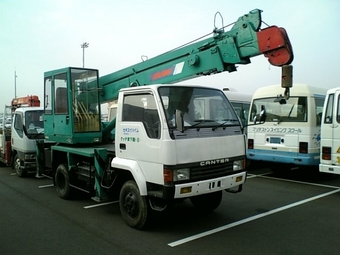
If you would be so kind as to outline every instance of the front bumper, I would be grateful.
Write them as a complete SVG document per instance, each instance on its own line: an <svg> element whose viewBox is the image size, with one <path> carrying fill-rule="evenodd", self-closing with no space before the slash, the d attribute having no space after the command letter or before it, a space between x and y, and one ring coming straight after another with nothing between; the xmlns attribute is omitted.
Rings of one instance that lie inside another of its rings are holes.
<svg viewBox="0 0 340 255"><path fill-rule="evenodd" d="M338 164L337 166L335 165L320 164L319 167L319 171L322 172L327 173L336 174L340 175L340 167Z"/></svg>
<svg viewBox="0 0 340 255"><path fill-rule="evenodd" d="M165 199L177 199L184 198L206 194L214 192L221 190L228 190L243 184L246 180L246 171L242 171L237 173L226 176L211 179L185 183L164 186L148 183L148 195L153 197L157 197Z"/></svg>

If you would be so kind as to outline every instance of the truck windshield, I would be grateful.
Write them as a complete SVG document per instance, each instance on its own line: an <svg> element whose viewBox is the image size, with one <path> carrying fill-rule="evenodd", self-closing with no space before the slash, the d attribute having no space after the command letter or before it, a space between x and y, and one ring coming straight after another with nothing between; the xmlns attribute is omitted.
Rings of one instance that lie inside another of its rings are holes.
<svg viewBox="0 0 340 255"><path fill-rule="evenodd" d="M307 122L307 97L291 97L287 100L283 99L279 101L275 96L270 98L254 99L252 105L250 117L249 121L252 122L254 117L260 112L261 106L265 106L267 117L266 122Z"/></svg>
<svg viewBox="0 0 340 255"><path fill-rule="evenodd" d="M43 110L37 110L33 111L26 111L25 114L25 125L28 134L39 134L44 132L44 131Z"/></svg>
<svg viewBox="0 0 340 255"><path fill-rule="evenodd" d="M184 125L186 128L207 127L217 127L231 125L240 125L239 119L236 114L234 109L222 91L217 89L201 88L186 86L173 86L169 87L160 87L159 91L169 128L175 127L175 118L174 118L176 110L183 111Z"/></svg>

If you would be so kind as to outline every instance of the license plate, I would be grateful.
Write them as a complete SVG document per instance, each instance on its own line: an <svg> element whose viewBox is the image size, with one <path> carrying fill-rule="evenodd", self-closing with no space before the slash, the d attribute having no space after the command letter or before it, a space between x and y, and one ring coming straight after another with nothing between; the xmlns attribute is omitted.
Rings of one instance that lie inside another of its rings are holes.
<svg viewBox="0 0 340 255"><path fill-rule="evenodd" d="M220 188L222 184L222 181L213 181L215 182L210 182L209 185L208 189L211 190L215 189L216 188Z"/></svg>
<svg viewBox="0 0 340 255"><path fill-rule="evenodd" d="M270 139L270 143L279 144L281 143L281 138L279 137L271 137Z"/></svg>

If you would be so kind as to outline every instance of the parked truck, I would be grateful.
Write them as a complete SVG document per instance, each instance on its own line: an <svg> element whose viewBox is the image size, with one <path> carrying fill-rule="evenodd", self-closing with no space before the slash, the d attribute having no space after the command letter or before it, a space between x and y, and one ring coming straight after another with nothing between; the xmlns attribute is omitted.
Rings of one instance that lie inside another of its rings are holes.
<svg viewBox="0 0 340 255"><path fill-rule="evenodd" d="M43 130L43 109L40 105L40 101L37 95L30 95L27 96L15 98L11 101L11 105L5 106L4 115L2 119L3 123L2 128L0 131L0 161L7 166L11 166L15 169L17 176L22 177L29 173L36 173L36 152L35 139L44 139ZM24 125L28 128L26 134L23 129Z"/></svg>
<svg viewBox="0 0 340 255"><path fill-rule="evenodd" d="M190 85L179 85L173 83L204 75L236 71L236 64L249 64L251 57L264 54L272 65L278 66L289 65L293 59L293 52L285 29L274 26L261 29L261 10L254 10L239 18L229 31L215 28L212 37L186 45L145 61L99 78L98 70L93 69L69 67L45 72L44 79L45 102L44 123L45 139L56 144L38 144L38 171L51 170L55 188L60 198L68 199L76 188L90 194L95 201L101 202L110 199L118 199L122 217L129 226L138 229L145 227L150 219L152 210L161 211L176 200L188 198L198 210L211 211L218 207L222 198L222 191L240 192L246 179L245 162L245 136L242 131L242 126L232 106L221 89ZM110 122L101 122L100 104L117 100L117 116Z"/></svg>

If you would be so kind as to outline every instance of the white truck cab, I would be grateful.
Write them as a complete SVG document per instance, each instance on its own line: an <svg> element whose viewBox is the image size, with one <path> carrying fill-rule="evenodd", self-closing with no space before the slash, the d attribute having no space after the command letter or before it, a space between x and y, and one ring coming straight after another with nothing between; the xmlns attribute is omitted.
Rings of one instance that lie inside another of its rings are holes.
<svg viewBox="0 0 340 255"><path fill-rule="evenodd" d="M37 139L44 139L44 132L43 111L43 107L22 107L16 109L13 115L13 119L11 129L11 144L12 150L11 152L13 160L13 167L19 177L21 177L28 173L36 173L36 143L35 145ZM25 134L24 127L27 129Z"/></svg>

